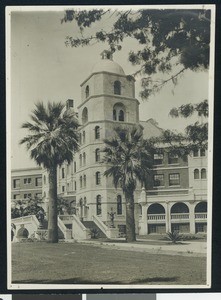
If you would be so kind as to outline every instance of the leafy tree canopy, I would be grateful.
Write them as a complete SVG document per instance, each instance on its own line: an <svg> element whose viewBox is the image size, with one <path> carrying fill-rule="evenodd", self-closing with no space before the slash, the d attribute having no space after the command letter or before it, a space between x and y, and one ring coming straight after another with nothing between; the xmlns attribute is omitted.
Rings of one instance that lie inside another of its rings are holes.
<svg viewBox="0 0 221 300"><path fill-rule="evenodd" d="M172 82L176 84L178 79L185 70L190 70L195 71L208 68L209 64L210 34L210 11L194 9L190 10L149 9L133 10L110 10L96 9L92 10L67 10L61 22L76 22L81 32L79 37L66 36L66 46L76 47L90 45L96 42L102 42L109 46L110 52L120 51L126 38L131 38L136 39L140 46L140 50L136 51L130 50L128 58L133 65L140 67L132 76L141 75L142 89L140 96L144 99L157 92L168 82ZM95 31L92 25L106 18L114 20L113 21L109 31L106 31L101 28ZM156 74L167 74L168 78L163 77L159 80L155 80L153 75ZM93 30L86 30L89 28Z"/></svg>
<svg viewBox="0 0 221 300"><path fill-rule="evenodd" d="M152 142L155 143L155 148L158 143L168 144L168 150L172 153L176 154L183 157L189 154L193 151L200 149L207 150L208 142L208 123L206 120L209 114L208 107L208 102L209 101L205 100L197 104L190 104L182 105L177 108L172 108L170 112L170 116L175 117L180 117L187 118L195 114L199 117L201 117L201 122L198 121L193 124L189 125L185 128L185 134L179 133L175 133L174 131L168 130L163 131L162 136L159 138L152 139Z"/></svg>

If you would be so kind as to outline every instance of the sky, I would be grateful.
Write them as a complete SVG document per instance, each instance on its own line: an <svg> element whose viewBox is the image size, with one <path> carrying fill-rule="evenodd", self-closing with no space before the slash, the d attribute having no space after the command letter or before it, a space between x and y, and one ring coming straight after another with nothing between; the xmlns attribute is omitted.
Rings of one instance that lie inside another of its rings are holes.
<svg viewBox="0 0 221 300"><path fill-rule="evenodd" d="M95 44L91 46L77 48L65 47L65 36L79 36L79 31L77 27L73 22L61 24L61 20L64 15L63 11L57 12L27 12L17 11L11 13L11 41L9 50L10 56L10 91L8 100L10 104L8 116L10 125L10 129L7 134L11 136L10 158L11 156L11 168L14 169L32 167L36 166L35 162L30 160L24 145L20 146L19 142L26 134L25 130L21 128L22 123L29 120L29 116L36 102L60 101L64 102L68 99L74 99L76 108L80 102L80 84L89 76L94 64L100 60L100 53L108 47L104 44ZM150 97L148 101L142 101L139 96L140 88L140 79L136 80L136 97L140 102L140 120L147 120L152 118L158 122L159 126L165 129L173 129L179 131L183 130L187 123L180 119L175 119L168 116L170 109L186 103L198 103L203 100L208 98L208 72L204 71L198 72L194 72L188 71L179 81L175 88L171 82L154 96ZM137 69L137 67L132 66L128 60L128 55L129 51L138 49L138 44L133 39L127 39L123 45L122 50L114 54L114 60L122 66L126 74L133 74ZM96 31L101 28L108 29L113 21L111 18L107 18L101 23L97 23L92 30ZM194 120L188 120L189 123Z"/></svg>

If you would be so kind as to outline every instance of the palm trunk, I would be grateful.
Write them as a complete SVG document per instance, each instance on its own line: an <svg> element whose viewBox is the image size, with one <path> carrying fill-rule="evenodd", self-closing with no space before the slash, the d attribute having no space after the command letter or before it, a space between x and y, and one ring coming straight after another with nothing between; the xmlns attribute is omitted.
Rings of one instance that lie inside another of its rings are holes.
<svg viewBox="0 0 221 300"><path fill-rule="evenodd" d="M134 208L134 191L127 191L126 193L125 191L126 205L126 241L128 242L132 242L136 241L135 227Z"/></svg>
<svg viewBox="0 0 221 300"><path fill-rule="evenodd" d="M51 243L58 243L58 233L57 214L57 168L58 167L54 166L49 170L49 201L48 220L48 242Z"/></svg>

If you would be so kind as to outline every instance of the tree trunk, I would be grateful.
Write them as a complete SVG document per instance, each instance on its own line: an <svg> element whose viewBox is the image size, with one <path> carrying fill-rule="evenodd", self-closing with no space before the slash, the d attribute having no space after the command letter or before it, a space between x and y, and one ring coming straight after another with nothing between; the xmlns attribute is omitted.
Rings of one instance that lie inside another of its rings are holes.
<svg viewBox="0 0 221 300"><path fill-rule="evenodd" d="M58 243L58 230L57 211L57 166L53 166L49 171L49 201L48 220L48 242L51 243Z"/></svg>
<svg viewBox="0 0 221 300"><path fill-rule="evenodd" d="M134 191L129 191L125 193L126 203L126 241L128 242L132 242L136 241L135 226L134 209Z"/></svg>

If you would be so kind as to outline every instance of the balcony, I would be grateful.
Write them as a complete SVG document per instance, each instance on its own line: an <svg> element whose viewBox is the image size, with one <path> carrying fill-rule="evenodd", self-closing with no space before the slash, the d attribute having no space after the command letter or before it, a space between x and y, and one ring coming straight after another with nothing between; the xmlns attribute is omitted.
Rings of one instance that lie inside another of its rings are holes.
<svg viewBox="0 0 221 300"><path fill-rule="evenodd" d="M158 222L163 223L161 222L165 222L165 216L167 215L163 214L149 214L147 217L148 223L154 222L154 223Z"/></svg>
<svg viewBox="0 0 221 300"><path fill-rule="evenodd" d="M171 220L179 221L188 220L189 220L189 213L172 213L171 216Z"/></svg>
<svg viewBox="0 0 221 300"><path fill-rule="evenodd" d="M205 220L206 222L207 218L207 213L205 212L201 213L195 213L195 220Z"/></svg>

